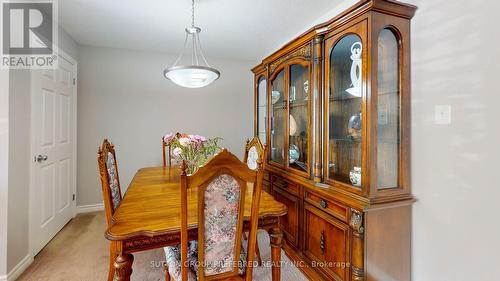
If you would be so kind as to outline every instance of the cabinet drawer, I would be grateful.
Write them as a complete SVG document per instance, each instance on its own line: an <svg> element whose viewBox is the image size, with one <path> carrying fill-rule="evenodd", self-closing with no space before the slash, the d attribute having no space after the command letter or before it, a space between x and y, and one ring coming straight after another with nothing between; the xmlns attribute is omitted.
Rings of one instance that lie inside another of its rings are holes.
<svg viewBox="0 0 500 281"><path fill-rule="evenodd" d="M299 199L296 197L286 192L279 188L274 188L274 196L276 200L284 204L287 208L287 214L280 217L280 226L284 234L284 238L287 242L289 244L298 249L299 219Z"/></svg>
<svg viewBox="0 0 500 281"><path fill-rule="evenodd" d="M273 188L276 187L280 188L287 191L288 192L293 195L298 196L299 194L299 185L296 184L292 182L287 181L284 179L278 176L273 175L271 176Z"/></svg>
<svg viewBox="0 0 500 281"><path fill-rule="evenodd" d="M349 250L349 229L348 225L329 215L315 207L306 203L304 207L305 233L305 237L304 254L308 257L327 275L334 280L348 280L350 263Z"/></svg>
<svg viewBox="0 0 500 281"><path fill-rule="evenodd" d="M348 214L348 208L345 206L339 203L329 200L323 198L314 194L307 192L305 196L305 200L309 203L336 217L344 222L347 222Z"/></svg>

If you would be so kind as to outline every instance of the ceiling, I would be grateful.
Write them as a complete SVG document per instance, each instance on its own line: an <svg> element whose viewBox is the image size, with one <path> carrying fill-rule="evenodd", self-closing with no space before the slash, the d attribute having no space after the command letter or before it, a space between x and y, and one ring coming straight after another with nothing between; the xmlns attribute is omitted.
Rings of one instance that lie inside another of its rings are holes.
<svg viewBox="0 0 500 281"><path fill-rule="evenodd" d="M259 61L264 57L307 29L341 4L344 0L196 0L195 9L196 25L202 28L200 39L206 56L211 57ZM182 48L185 34L184 29L191 22L191 0L150 0L146 1L130 0L61 0L59 4L59 21L62 28L80 44L85 45L173 53L178 54Z"/></svg>

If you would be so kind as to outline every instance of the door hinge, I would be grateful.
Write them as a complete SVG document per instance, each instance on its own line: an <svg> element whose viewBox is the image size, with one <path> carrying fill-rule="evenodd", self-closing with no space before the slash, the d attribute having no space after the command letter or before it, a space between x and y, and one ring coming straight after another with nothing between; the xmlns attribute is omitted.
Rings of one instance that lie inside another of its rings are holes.
<svg viewBox="0 0 500 281"><path fill-rule="evenodd" d="M73 85L76 85L76 78L73 78Z"/></svg>
<svg viewBox="0 0 500 281"><path fill-rule="evenodd" d="M72 201L75 201L76 197L76 195L74 193L72 196Z"/></svg>

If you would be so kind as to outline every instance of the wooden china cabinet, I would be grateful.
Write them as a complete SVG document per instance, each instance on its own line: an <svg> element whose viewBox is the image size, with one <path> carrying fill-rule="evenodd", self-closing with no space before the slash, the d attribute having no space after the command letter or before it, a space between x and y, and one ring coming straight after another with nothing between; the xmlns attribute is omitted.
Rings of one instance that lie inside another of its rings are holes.
<svg viewBox="0 0 500 281"><path fill-rule="evenodd" d="M410 280L411 230L411 206L414 200L411 194L410 182L410 21L416 10L415 6L388 0L363 0L331 20L313 27L266 58L254 69L255 106L254 131L267 146L265 185L273 196L288 207L288 214L279 221L285 237L285 251L294 261L300 261L305 275L314 280Z"/></svg>

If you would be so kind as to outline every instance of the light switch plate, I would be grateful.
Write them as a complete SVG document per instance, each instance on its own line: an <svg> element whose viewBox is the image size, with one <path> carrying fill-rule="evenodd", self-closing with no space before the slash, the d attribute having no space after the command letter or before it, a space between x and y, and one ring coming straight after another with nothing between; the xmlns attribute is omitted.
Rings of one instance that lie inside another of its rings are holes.
<svg viewBox="0 0 500 281"><path fill-rule="evenodd" d="M442 125L447 125L451 124L451 105L436 105L435 108L435 124Z"/></svg>

